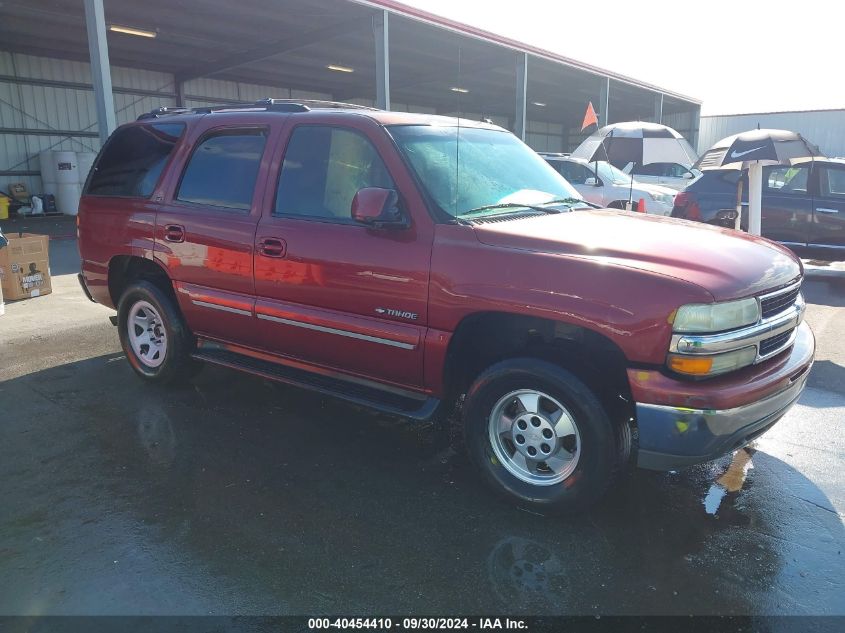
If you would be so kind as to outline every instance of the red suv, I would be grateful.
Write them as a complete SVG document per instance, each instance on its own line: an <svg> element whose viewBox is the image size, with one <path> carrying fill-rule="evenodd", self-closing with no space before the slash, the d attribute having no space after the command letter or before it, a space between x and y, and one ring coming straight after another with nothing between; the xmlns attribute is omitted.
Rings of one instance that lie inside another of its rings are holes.
<svg viewBox="0 0 845 633"><path fill-rule="evenodd" d="M115 308L122 347L135 372L150 383L185 379L207 361L311 389L414 420L444 419L459 406L468 452L486 482L518 504L571 511L599 497L630 461L651 469L672 469L710 460L744 445L775 423L801 394L813 359L814 339L803 318L800 262L785 248L761 238L666 218L591 208L555 170L508 131L486 123L333 104L270 100L249 106L190 110L158 110L118 129L103 148L86 185L78 216L83 288L94 301Z"/></svg>

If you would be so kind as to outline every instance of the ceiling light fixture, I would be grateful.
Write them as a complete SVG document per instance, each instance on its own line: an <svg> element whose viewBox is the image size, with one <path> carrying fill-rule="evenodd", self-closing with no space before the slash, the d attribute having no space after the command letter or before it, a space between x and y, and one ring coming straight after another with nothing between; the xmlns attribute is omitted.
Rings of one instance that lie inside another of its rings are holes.
<svg viewBox="0 0 845 633"><path fill-rule="evenodd" d="M156 38L158 32L141 29L117 25L109 25L109 31L130 35L148 38Z"/></svg>
<svg viewBox="0 0 845 633"><path fill-rule="evenodd" d="M450 90L454 92L464 94L469 93L469 90L465 88L457 87L451 87Z"/></svg>
<svg viewBox="0 0 845 633"><path fill-rule="evenodd" d="M532 102L533 105L540 107L546 107L547 104L542 102Z"/></svg>
<svg viewBox="0 0 845 633"><path fill-rule="evenodd" d="M327 69L338 72L349 73L353 73L354 69L353 68L337 65L330 64L326 66Z"/></svg>

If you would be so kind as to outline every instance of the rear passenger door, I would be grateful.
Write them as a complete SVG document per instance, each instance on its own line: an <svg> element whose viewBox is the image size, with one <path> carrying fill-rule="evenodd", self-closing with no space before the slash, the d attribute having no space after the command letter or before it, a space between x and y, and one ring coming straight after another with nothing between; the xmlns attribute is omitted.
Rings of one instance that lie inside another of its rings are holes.
<svg viewBox="0 0 845 633"><path fill-rule="evenodd" d="M433 226L414 185L383 129L362 116L356 127L346 116L342 125L304 123L292 127L283 153L277 154L269 180L264 212L256 236L255 273L257 319L263 347L268 351L376 381L414 388L423 385L423 348L427 319L427 297ZM375 230L356 223L351 216L352 196L365 186L398 190L399 207L412 221L407 229Z"/></svg>
<svg viewBox="0 0 845 633"><path fill-rule="evenodd" d="M155 237L155 256L166 268L175 284L180 306L194 332L210 338L248 344L255 343L252 247L260 210L259 201L263 192L261 174L266 172L265 157L271 134L270 125L213 125L221 115L208 115L209 123L193 128L191 142L186 146L180 167L172 172L167 195L157 215Z"/></svg>
<svg viewBox="0 0 845 633"><path fill-rule="evenodd" d="M815 168L818 172L818 188L813 200L813 217L808 238L809 245L816 245L841 249L845 252L845 164L816 164Z"/></svg>
<svg viewBox="0 0 845 633"><path fill-rule="evenodd" d="M761 230L764 237L788 244L802 246L807 243L809 228L812 217L812 199L808 189L810 178L810 164L796 166L779 166L765 167L763 171L763 184L761 217Z"/></svg>

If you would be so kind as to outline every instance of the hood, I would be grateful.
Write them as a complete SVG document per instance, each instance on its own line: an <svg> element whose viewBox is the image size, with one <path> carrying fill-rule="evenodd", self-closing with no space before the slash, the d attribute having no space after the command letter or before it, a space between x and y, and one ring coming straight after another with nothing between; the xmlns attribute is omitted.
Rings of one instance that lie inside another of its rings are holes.
<svg viewBox="0 0 845 633"><path fill-rule="evenodd" d="M475 223L474 228L478 241L491 246L527 250L558 255L595 259L597 263L629 267L694 283L708 291L718 301L744 297L780 287L794 280L802 272L799 260L787 249L765 239L726 229L670 218L609 210L585 210L486 223Z"/></svg>

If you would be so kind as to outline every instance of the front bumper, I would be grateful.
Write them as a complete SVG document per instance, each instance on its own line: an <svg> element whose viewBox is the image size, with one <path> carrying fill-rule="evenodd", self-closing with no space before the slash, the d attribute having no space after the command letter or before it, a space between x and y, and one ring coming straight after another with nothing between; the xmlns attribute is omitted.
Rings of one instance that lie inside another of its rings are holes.
<svg viewBox="0 0 845 633"><path fill-rule="evenodd" d="M779 420L798 399L806 384L814 353L814 341L812 333L805 323L799 327L793 348L780 361L772 359L771 363L778 363L777 372L770 371L765 379L772 380L778 376L786 378L778 382L779 390L752 401L727 408L695 408L662 404L652 404L638 401L636 411L639 436L638 467L656 470L673 470L712 460L741 447L763 433ZM753 393L755 385L746 377L744 387ZM695 386L698 392L710 381L700 381ZM689 382L678 381L678 388L683 389ZM668 394L664 391L660 395L665 398ZM714 384L713 388L718 391L719 387Z"/></svg>

